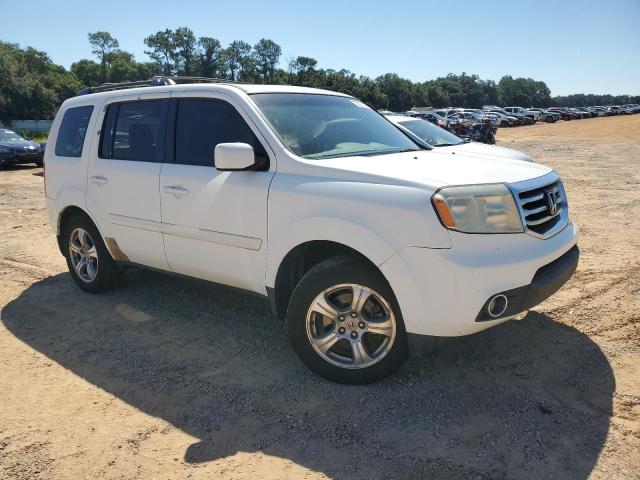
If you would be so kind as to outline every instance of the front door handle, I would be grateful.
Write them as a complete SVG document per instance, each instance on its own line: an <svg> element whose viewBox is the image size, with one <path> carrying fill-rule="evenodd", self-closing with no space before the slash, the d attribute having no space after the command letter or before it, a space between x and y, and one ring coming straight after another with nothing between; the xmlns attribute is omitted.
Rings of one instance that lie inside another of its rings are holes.
<svg viewBox="0 0 640 480"><path fill-rule="evenodd" d="M91 182L96 184L100 187L101 187L108 183L108 179L106 177L102 176L93 176L89 178Z"/></svg>
<svg viewBox="0 0 640 480"><path fill-rule="evenodd" d="M167 185L169 186L164 186L163 189L162 189L164 193L172 195L176 198L180 198L188 194L189 192L187 189L181 186L177 185Z"/></svg>

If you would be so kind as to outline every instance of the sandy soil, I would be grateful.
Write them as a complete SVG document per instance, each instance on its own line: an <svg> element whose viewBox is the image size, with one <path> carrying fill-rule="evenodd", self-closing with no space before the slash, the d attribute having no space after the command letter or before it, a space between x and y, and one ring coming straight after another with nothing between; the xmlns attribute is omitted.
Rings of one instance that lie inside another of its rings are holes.
<svg viewBox="0 0 640 480"><path fill-rule="evenodd" d="M123 288L96 297L81 292L72 284L45 218L41 169L23 167L0 171L0 478L24 479L133 478L313 479L406 478L423 479L466 478L640 478L640 142L640 115L627 118L594 119L501 130L498 143L522 150L557 169L564 177L574 220L582 227L581 262L576 275L557 295L528 314L523 322L511 322L475 336L447 341L442 350L425 359L412 359L400 373L377 385L352 387L330 384L310 374L288 347L283 324L269 317L263 300L221 287L144 271L128 271Z"/></svg>

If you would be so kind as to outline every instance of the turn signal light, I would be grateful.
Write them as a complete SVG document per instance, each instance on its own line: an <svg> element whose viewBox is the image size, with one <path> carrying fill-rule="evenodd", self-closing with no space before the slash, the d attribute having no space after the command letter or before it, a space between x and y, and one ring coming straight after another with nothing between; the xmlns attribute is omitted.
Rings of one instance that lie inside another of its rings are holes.
<svg viewBox="0 0 640 480"><path fill-rule="evenodd" d="M447 228L455 228L455 223L445 200L439 196L435 196L433 199L434 204L440 218Z"/></svg>

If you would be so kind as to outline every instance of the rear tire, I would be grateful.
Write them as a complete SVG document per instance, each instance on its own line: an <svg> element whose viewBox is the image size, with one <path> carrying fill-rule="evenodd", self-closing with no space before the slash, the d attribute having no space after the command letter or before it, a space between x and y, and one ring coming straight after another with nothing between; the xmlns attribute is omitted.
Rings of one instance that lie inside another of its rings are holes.
<svg viewBox="0 0 640 480"><path fill-rule="evenodd" d="M122 272L107 250L100 234L91 220L86 215L75 215L68 220L63 228L62 235L63 249L69 271L76 284L83 290L90 293L99 293L112 288L119 283Z"/></svg>
<svg viewBox="0 0 640 480"><path fill-rule="evenodd" d="M304 275L293 292L287 312L287 323L290 342L300 358L310 370L330 381L348 384L364 384L378 381L398 370L406 360L408 351L405 328L397 301L389 285L379 272L366 262L353 256L346 255L329 258L315 266Z"/></svg>

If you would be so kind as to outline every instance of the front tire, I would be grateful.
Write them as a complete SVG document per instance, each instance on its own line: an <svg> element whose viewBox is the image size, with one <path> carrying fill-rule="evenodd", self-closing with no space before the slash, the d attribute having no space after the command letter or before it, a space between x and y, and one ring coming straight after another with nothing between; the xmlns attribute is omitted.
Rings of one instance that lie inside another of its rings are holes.
<svg viewBox="0 0 640 480"><path fill-rule="evenodd" d="M366 262L353 256L337 256L324 261L315 266L304 275L293 292L288 308L287 319L289 338L293 348L307 367L317 374L331 381L348 384L365 384L381 380L399 369L406 361L408 350L404 325L396 299L389 285L379 272Z"/></svg>
<svg viewBox="0 0 640 480"><path fill-rule="evenodd" d="M70 274L77 285L83 290L90 293L97 293L108 290L117 284L121 274L121 270L111 256L103 242L100 234L91 220L83 215L76 215L67 222L62 233L63 237L63 249Z"/></svg>

